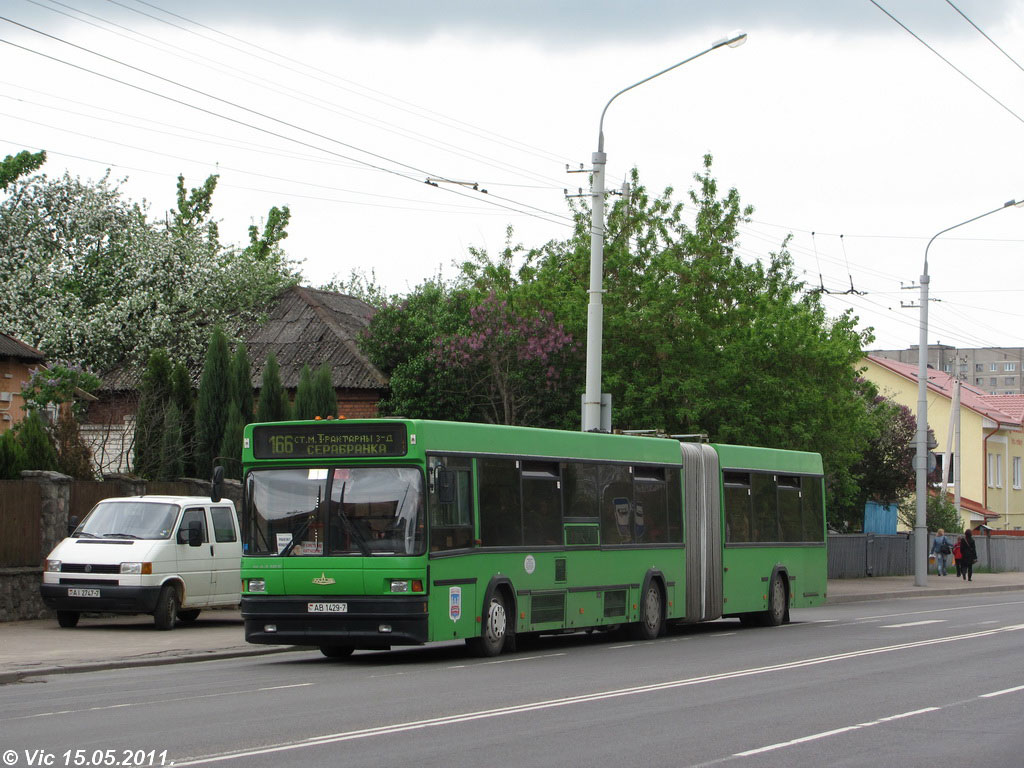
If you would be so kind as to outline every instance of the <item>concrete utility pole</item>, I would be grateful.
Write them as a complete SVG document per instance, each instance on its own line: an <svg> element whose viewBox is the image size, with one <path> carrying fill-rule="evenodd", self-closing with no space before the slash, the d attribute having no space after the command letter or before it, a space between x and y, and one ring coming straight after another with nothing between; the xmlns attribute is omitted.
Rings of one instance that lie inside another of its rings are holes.
<svg viewBox="0 0 1024 768"><path fill-rule="evenodd" d="M581 428L584 432L601 431L601 382L603 315L602 293L603 289L604 196L605 192L604 177L607 158L604 149L603 121L609 106L621 94L679 67L723 46L738 47L746 41L747 34L737 30L726 37L716 41L708 48L621 90L612 96L602 111L599 124L598 149L592 156L592 193L591 254L587 327L585 392L582 405Z"/></svg>
<svg viewBox="0 0 1024 768"><path fill-rule="evenodd" d="M927 586L928 567L927 503L927 468L928 464L927 425L928 293L929 278L928 271L928 251L932 243L942 234L1013 206L1024 207L1024 201L1010 200L999 207L942 230L934 235L926 246L923 269L920 279L920 319L917 426L916 435L916 516L914 529L915 545L915 586Z"/></svg>

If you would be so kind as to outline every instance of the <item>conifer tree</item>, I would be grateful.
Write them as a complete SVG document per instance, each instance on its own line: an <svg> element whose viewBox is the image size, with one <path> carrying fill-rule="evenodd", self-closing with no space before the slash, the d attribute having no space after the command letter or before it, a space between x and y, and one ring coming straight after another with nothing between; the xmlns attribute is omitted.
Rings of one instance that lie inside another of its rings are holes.
<svg viewBox="0 0 1024 768"><path fill-rule="evenodd" d="M170 360L165 349L157 348L151 352L142 379L135 428L135 452L133 466L134 473L145 478L155 478L159 472L160 454L165 413L168 404L171 398L171 376L172 370Z"/></svg>
<svg viewBox="0 0 1024 768"><path fill-rule="evenodd" d="M287 394L281 383L279 367L275 356L272 351L267 357L262 376L262 380L256 416L256 420L260 422L269 422L287 420L290 416L291 410Z"/></svg>
<svg viewBox="0 0 1024 768"><path fill-rule="evenodd" d="M243 432L245 424L238 404L233 402L230 408L230 414L226 424L219 454L226 478L241 479L241 467Z"/></svg>
<svg viewBox="0 0 1024 768"><path fill-rule="evenodd" d="M251 367L245 344L239 343L230 364L231 372L231 394L233 402L238 404L243 424L247 424L253 421L254 413L254 401L251 377Z"/></svg>
<svg viewBox="0 0 1024 768"><path fill-rule="evenodd" d="M163 427L159 466L157 478L166 481L178 480L185 475L185 457L186 449L183 437L183 423L181 411L176 401L172 400L168 405L165 411L165 419Z"/></svg>
<svg viewBox="0 0 1024 768"><path fill-rule="evenodd" d="M294 403L294 412L293 414L295 419L313 419L318 415L316 411L316 404L314 400L312 373L308 363L302 369Z"/></svg>
<svg viewBox="0 0 1024 768"><path fill-rule="evenodd" d="M0 480L7 479L19 479L21 470L28 469L28 460L23 446L12 429L0 434Z"/></svg>
<svg viewBox="0 0 1024 768"><path fill-rule="evenodd" d="M172 401L178 407L182 453L182 468L179 477L194 477L196 474L194 453L195 449L195 432L196 412L195 399L190 378L185 365L179 362L175 365L172 375Z"/></svg>
<svg viewBox="0 0 1024 768"><path fill-rule="evenodd" d="M222 442L230 404L230 392L229 355L227 339L220 326L216 326L211 336L199 388L196 416L196 442L195 457L197 474L205 477L211 473L214 459L218 454Z"/></svg>
<svg viewBox="0 0 1024 768"><path fill-rule="evenodd" d="M332 372L329 364L325 362L317 371L313 380L313 395L315 414L325 418L337 416L337 397L332 381Z"/></svg>
<svg viewBox="0 0 1024 768"><path fill-rule="evenodd" d="M42 418L37 411L31 411L17 428L17 438L24 450L25 458L25 469L56 471L58 467L56 451Z"/></svg>

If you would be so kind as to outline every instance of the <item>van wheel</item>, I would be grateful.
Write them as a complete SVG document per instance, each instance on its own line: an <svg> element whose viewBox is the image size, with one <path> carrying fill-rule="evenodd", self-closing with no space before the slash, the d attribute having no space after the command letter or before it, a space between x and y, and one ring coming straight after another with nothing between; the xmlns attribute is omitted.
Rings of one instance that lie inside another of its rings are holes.
<svg viewBox="0 0 1024 768"><path fill-rule="evenodd" d="M320 645L320 651L326 658L344 658L352 655L354 648L353 646L343 645Z"/></svg>
<svg viewBox="0 0 1024 768"><path fill-rule="evenodd" d="M65 628L73 628L77 626L80 617L80 613L75 611L57 611L57 620L60 627Z"/></svg>
<svg viewBox="0 0 1024 768"><path fill-rule="evenodd" d="M195 623L201 612L201 609L187 609L177 611L177 617L180 622L187 625Z"/></svg>
<svg viewBox="0 0 1024 768"><path fill-rule="evenodd" d="M177 590L171 585L165 585L162 589L159 595L154 613L154 622L158 630L169 630L173 629L177 618L179 606L180 605Z"/></svg>

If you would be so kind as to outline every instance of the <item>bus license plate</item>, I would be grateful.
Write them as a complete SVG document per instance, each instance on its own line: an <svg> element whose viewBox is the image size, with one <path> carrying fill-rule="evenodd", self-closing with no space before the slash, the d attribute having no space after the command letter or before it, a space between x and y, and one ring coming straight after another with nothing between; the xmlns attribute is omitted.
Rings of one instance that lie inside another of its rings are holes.
<svg viewBox="0 0 1024 768"><path fill-rule="evenodd" d="M347 603L339 602L308 602L307 612L314 613L347 613Z"/></svg>
<svg viewBox="0 0 1024 768"><path fill-rule="evenodd" d="M100 597L100 589L84 588L69 588L67 593L69 597L98 598Z"/></svg>

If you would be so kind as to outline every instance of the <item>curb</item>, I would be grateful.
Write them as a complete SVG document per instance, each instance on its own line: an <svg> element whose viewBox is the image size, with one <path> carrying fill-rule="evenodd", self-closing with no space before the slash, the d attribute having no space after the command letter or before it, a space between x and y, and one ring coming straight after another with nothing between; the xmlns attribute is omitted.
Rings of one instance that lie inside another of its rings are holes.
<svg viewBox="0 0 1024 768"><path fill-rule="evenodd" d="M946 589L926 587L883 593L857 594L850 594L835 596L827 596L826 605L855 602L862 602L887 599L920 598L925 597L961 595L967 594L1018 591L1024 589L1023 585L994 585L983 587L974 587L969 589L957 588Z"/></svg>
<svg viewBox="0 0 1024 768"><path fill-rule="evenodd" d="M315 648L304 646L274 646L267 648L239 648L235 650L185 653L178 656L168 656L132 659L114 659L107 661L44 667L26 670L17 670L10 672L0 672L0 685L19 681L29 678L59 674L68 674L145 667L249 657L284 653L309 651Z"/></svg>

